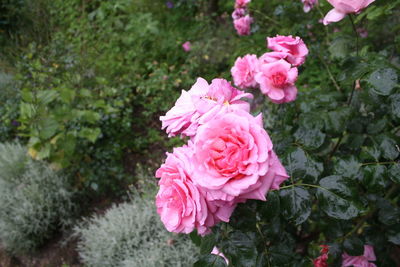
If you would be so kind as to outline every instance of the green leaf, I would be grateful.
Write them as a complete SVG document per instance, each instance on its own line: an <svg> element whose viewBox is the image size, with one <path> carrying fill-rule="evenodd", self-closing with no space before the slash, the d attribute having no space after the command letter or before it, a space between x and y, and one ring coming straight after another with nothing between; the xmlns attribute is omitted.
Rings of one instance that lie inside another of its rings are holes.
<svg viewBox="0 0 400 267"><path fill-rule="evenodd" d="M227 266L225 260L220 256L212 254L207 254L209 255L202 255L199 260L194 263L193 267L223 267Z"/></svg>
<svg viewBox="0 0 400 267"><path fill-rule="evenodd" d="M50 103L54 101L58 96L59 95L57 91L51 90L45 90L37 93L37 97L41 103L45 105Z"/></svg>
<svg viewBox="0 0 400 267"><path fill-rule="evenodd" d="M389 201L383 198L381 198L377 201L377 205L379 209L378 217L380 222L381 222L386 225L396 225L400 223L400 208L391 204L390 201Z"/></svg>
<svg viewBox="0 0 400 267"><path fill-rule="evenodd" d="M35 116L36 112L36 111L35 107L31 104L22 102L20 105L20 109L21 117L24 119L29 119Z"/></svg>
<svg viewBox="0 0 400 267"><path fill-rule="evenodd" d="M270 219L274 217L279 215L281 213L280 208L280 203L279 192L275 190L273 191L269 191L267 197L267 201L264 203L262 203L261 213L264 219L265 218Z"/></svg>
<svg viewBox="0 0 400 267"><path fill-rule="evenodd" d="M42 119L39 123L39 134L41 138L45 140L50 138L56 134L59 126L58 122L54 119L50 117L46 118L42 118Z"/></svg>
<svg viewBox="0 0 400 267"><path fill-rule="evenodd" d="M291 188L280 190L281 201L282 207L282 215L286 218L293 221L297 225L302 223L307 220L311 212L311 196L305 188L295 186Z"/></svg>
<svg viewBox="0 0 400 267"><path fill-rule="evenodd" d="M207 235L202 238L201 237L200 254L207 254L211 253L212 250L216 243L216 239L214 234L211 234Z"/></svg>
<svg viewBox="0 0 400 267"><path fill-rule="evenodd" d="M326 135L318 129L314 128L306 128L302 126L300 126L294 134L294 136L299 143L310 149L316 149L318 148L324 143Z"/></svg>
<svg viewBox="0 0 400 267"><path fill-rule="evenodd" d="M350 178L354 178L358 176L360 167L360 163L358 161L354 156L350 156L350 157L338 159L335 164L334 169L335 174L338 174L342 176Z"/></svg>
<svg viewBox="0 0 400 267"><path fill-rule="evenodd" d="M369 76L368 81L372 86L374 92L377 94L386 96L390 94L392 90L396 85L398 81L398 77L396 72L394 69L390 68L382 68L384 69L379 69L375 71Z"/></svg>
<svg viewBox="0 0 400 267"><path fill-rule="evenodd" d="M389 176L390 179L394 182L400 184L400 164L398 163L391 165L388 172Z"/></svg>
<svg viewBox="0 0 400 267"><path fill-rule="evenodd" d="M364 171L364 175L363 182L365 186L369 192L376 192L383 191L385 187L386 183L385 182L386 171L386 167L381 165L368 165L363 168Z"/></svg>
<svg viewBox="0 0 400 267"><path fill-rule="evenodd" d="M352 42L351 41L349 38L341 36L333 40L330 45L329 50L330 53L332 58L337 58L339 59L344 58L348 56L350 52Z"/></svg>
<svg viewBox="0 0 400 267"><path fill-rule="evenodd" d="M389 241L394 244L399 245L400 245L400 223L389 228L388 233L387 231L387 235L388 241Z"/></svg>
<svg viewBox="0 0 400 267"><path fill-rule="evenodd" d="M400 93L396 93L398 94L394 94L389 97L390 103L391 104L390 107L391 114L392 114L394 118L400 118Z"/></svg>
<svg viewBox="0 0 400 267"><path fill-rule="evenodd" d="M189 235L189 236L192 241L196 246L200 247L202 238L198 235L197 231L196 230L192 232Z"/></svg>
<svg viewBox="0 0 400 267"><path fill-rule="evenodd" d="M288 154L286 158L286 167L287 165L289 175L294 178L299 179L307 178L311 181L308 182L314 183L317 182L318 178L323 170L323 164L316 161L305 153L302 149L297 147Z"/></svg>
<svg viewBox="0 0 400 267"><path fill-rule="evenodd" d="M256 243L256 236L254 232L243 232L237 230L230 233L227 240L224 242L223 246L225 254L230 259L232 259L232 266L254 267L256 264L258 256L257 252Z"/></svg>
<svg viewBox="0 0 400 267"><path fill-rule="evenodd" d="M84 127L86 128L82 128L78 135L80 137L85 138L92 142L93 143L95 142L101 133L101 132L100 128L88 128Z"/></svg>
<svg viewBox="0 0 400 267"><path fill-rule="evenodd" d="M363 255L364 249L364 244L362 240L356 237L350 237L345 240L343 244L344 248L344 249L349 255L354 256L358 256Z"/></svg>
<svg viewBox="0 0 400 267"><path fill-rule="evenodd" d="M327 114L327 118L325 122L325 127L327 131L328 132L336 134L343 132L346 127L346 123L349 117L350 113L350 109L347 107L343 107L336 110L328 112Z"/></svg>
<svg viewBox="0 0 400 267"><path fill-rule="evenodd" d="M389 160L394 160L398 157L399 153L399 152L396 140L390 136L383 134L385 135L381 135L376 138L383 157Z"/></svg>
<svg viewBox="0 0 400 267"><path fill-rule="evenodd" d="M281 243L276 244L278 245L271 246L269 250L268 250L270 257L271 263L272 261L273 266L283 266L286 264L290 263L293 259L293 252L292 247L289 246L283 242Z"/></svg>
<svg viewBox="0 0 400 267"><path fill-rule="evenodd" d="M338 219L347 220L356 217L360 212L359 204L354 202L357 193L355 189L350 180L346 180L346 178L339 176L333 175L321 179L320 184L322 188L318 188L317 193L317 197L319 201L319 207L329 216Z"/></svg>

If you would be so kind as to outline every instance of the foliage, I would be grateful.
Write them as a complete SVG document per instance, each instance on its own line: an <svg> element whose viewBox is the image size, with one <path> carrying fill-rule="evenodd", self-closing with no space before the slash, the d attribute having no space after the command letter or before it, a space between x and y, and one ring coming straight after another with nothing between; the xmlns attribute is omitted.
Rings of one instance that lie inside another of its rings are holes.
<svg viewBox="0 0 400 267"><path fill-rule="evenodd" d="M85 221L75 228L75 234L79 236L78 251L84 263L88 266L186 266L190 266L196 256L195 248L191 241L182 236L172 235L165 230L156 213L153 201L144 200L138 196L131 202L123 203L112 207L103 215L96 215L89 220Z"/></svg>
<svg viewBox="0 0 400 267"><path fill-rule="evenodd" d="M291 178L279 191L268 192L267 202L249 201L245 204L239 204L233 215L229 224L223 224L214 229L213 234L202 238L199 244L202 255L196 266L216 266L210 253L214 244L223 252L233 266L312 266L312 260L319 255L319 245L329 244L329 266L341 266L341 256L344 251L351 255L361 255L364 243L373 245L377 256L377 266L398 266L395 255L398 248L399 216L399 170L400 140L398 108L399 50L399 40L386 30L398 24L398 1L380 1L354 19L357 27L368 29L368 37L363 39L354 32L352 22L348 19L327 28L318 24L319 12L326 14L330 7L324 0L317 9L307 15L301 12L301 2L272 1L267 4L254 0L250 5L259 27L252 37L244 37L239 41L248 44L266 36L271 36L276 33L297 35L304 39L310 50L310 54L296 84L299 88L299 95L294 103L282 105L268 104L263 96L257 96L255 112L263 112L266 126L274 143L274 148L284 164ZM259 57L262 53L249 46L241 55L256 52Z"/></svg>
<svg viewBox="0 0 400 267"><path fill-rule="evenodd" d="M66 177L52 170L45 163L33 161L26 153L26 148L18 144L5 143L0 145L0 207L0 240L7 250L14 254L24 252L31 252L50 238L54 232L67 225L70 224L73 208L72 199L73 195L69 188Z"/></svg>

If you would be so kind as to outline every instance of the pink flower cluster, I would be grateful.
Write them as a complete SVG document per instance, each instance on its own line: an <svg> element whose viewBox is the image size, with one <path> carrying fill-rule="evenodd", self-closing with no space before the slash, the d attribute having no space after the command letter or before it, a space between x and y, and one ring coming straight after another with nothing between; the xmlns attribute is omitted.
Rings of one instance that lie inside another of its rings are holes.
<svg viewBox="0 0 400 267"><path fill-rule="evenodd" d="M199 78L189 91L183 91L173 108L166 115L161 117L162 125L170 136L178 135L191 137L186 145L174 149L172 153L167 153L167 158L165 162L156 172L160 187L156 199L157 212L168 231L180 233L191 233L195 228L200 235L204 235L210 232L210 228L221 221L228 222L231 215L237 204L245 202L247 199L266 200L265 195L270 189L279 189L279 185L289 177L273 150L273 145L268 133L264 130L261 114L254 118L249 112L249 103L240 99L253 97L252 95L238 90L227 81L223 79L215 79L209 84L203 78Z"/></svg>
<svg viewBox="0 0 400 267"><path fill-rule="evenodd" d="M235 5L235 9L233 13L232 12L233 23L238 35L250 35L251 27L252 22L253 24L253 18L248 14L247 10L247 6L250 2L252 0L236 0Z"/></svg>
<svg viewBox="0 0 400 267"><path fill-rule="evenodd" d="M259 59L256 55L246 55L242 58L237 58L231 72L235 85L242 89L249 88L255 88L259 87L263 94L267 95L272 102L277 103L284 103L294 101L297 95L297 89L295 85L298 75L298 71L297 67L303 64L308 54L308 50L303 40L298 37L286 36L278 36L271 38L267 37L267 47L274 51L263 54Z"/></svg>

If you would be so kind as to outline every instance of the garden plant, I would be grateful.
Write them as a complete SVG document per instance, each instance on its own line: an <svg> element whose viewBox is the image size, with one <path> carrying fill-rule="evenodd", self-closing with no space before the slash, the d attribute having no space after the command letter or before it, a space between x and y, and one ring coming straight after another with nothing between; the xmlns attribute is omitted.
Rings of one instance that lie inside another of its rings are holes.
<svg viewBox="0 0 400 267"><path fill-rule="evenodd" d="M0 266L4 250L15 258L50 248L56 235L65 230L80 257L76 261L83 266L233 266L237 267L326 266L400 267L400 0L113 0L0 0L0 203Z"/></svg>

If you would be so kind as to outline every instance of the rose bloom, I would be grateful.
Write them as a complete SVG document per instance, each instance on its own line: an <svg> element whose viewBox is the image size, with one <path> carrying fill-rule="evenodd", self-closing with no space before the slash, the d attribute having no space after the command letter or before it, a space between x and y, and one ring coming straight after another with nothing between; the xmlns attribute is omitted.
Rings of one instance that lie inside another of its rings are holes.
<svg viewBox="0 0 400 267"><path fill-rule="evenodd" d="M363 255L359 256L351 256L346 253L345 252L342 256L342 267L354 266L355 267L376 267L376 265L375 264L370 262L371 261L376 261L376 257L375 255L373 246L369 245L364 245L364 251Z"/></svg>
<svg viewBox="0 0 400 267"><path fill-rule="evenodd" d="M188 92L183 90L181 95L176 102L174 107L169 110L165 116L161 116L160 119L162 122L162 129L166 129L169 136L174 136L178 134L191 137L195 135L197 131L197 127L201 124L213 118L217 113L228 112L239 109L249 111L250 107L248 102L241 100L243 98L253 98L252 94L240 91L231 86L229 82L223 79L214 79L210 85L202 78L198 78L196 82Z"/></svg>
<svg viewBox="0 0 400 267"><path fill-rule="evenodd" d="M268 37L267 40L267 44L268 48L276 52L281 52L288 53L287 60L290 63L295 66L298 66L303 64L308 53L308 49L302 39L298 37L292 37L291 35L287 36L281 36L277 35L277 36L272 38Z"/></svg>
<svg viewBox="0 0 400 267"><path fill-rule="evenodd" d="M232 14L232 18L235 20L236 20L245 16L246 12L246 8L236 8Z"/></svg>
<svg viewBox="0 0 400 267"><path fill-rule="evenodd" d="M235 3L235 9L240 8L244 8L252 1L250 0L236 0Z"/></svg>
<svg viewBox="0 0 400 267"><path fill-rule="evenodd" d="M195 185L192 180L193 170L193 153L192 144L189 140L189 145L173 149L173 153L167 153L167 158L165 162L156 172L156 177L160 178L159 184L160 188L156 196L156 203L157 211L167 230L171 232L182 233L189 233L196 229L201 236L210 233L210 228L221 221L228 222L233 211L239 201L207 201L205 197L206 193L200 188Z"/></svg>
<svg viewBox="0 0 400 267"><path fill-rule="evenodd" d="M317 4L318 4L318 0L302 0L303 6L304 4L303 9L306 14L307 13Z"/></svg>
<svg viewBox="0 0 400 267"><path fill-rule="evenodd" d="M260 88L263 94L265 94L269 97L271 101L278 104L283 103L290 102L295 100L297 95L297 89L294 84L297 78L298 74L297 68L292 68L290 64L284 60L280 60L275 62L260 65L260 72L256 74L255 80L260 84Z"/></svg>
<svg viewBox="0 0 400 267"><path fill-rule="evenodd" d="M191 49L191 43L188 41L186 41L186 42L182 44L182 47L185 52L189 52Z"/></svg>
<svg viewBox="0 0 400 267"><path fill-rule="evenodd" d="M234 65L231 70L231 73L233 78L234 84L240 88L253 88L257 86L257 82L255 80L255 76L258 71L258 60L256 55L251 55L247 54L243 58L239 57L236 60Z"/></svg>
<svg viewBox="0 0 400 267"><path fill-rule="evenodd" d="M198 128L198 132L194 139L194 164L193 181L207 191L206 200L214 200L230 201L234 200L243 202L247 199L251 199L266 200L265 195L271 189L278 189L280 184L288 178L285 170L274 152L272 143L266 131L264 130L261 115L254 117L247 112L241 110L237 110L232 112L221 114Z"/></svg>
<svg viewBox="0 0 400 267"><path fill-rule="evenodd" d="M360 12L369 5L376 0L328 0L328 1L334 8L328 12L326 16L325 16L322 24L327 25L333 22L337 22L343 19L347 14L354 13L358 13Z"/></svg>
<svg viewBox="0 0 400 267"><path fill-rule="evenodd" d="M206 220L208 216L208 208L204 197L198 189L192 182L190 176L192 171L191 162L191 158L193 154L192 149L187 146L175 148L173 154L168 154L166 161L156 172L156 177L161 178L159 182L160 188L156 198L156 203L157 211L167 230L171 232L182 233L191 233L196 227L201 235L207 231Z"/></svg>
<svg viewBox="0 0 400 267"><path fill-rule="evenodd" d="M266 63L270 63L278 61L282 59L284 59L286 60L289 55L289 53L283 52L266 52L268 53L264 53L259 59L259 65L266 64Z"/></svg>
<svg viewBox="0 0 400 267"><path fill-rule="evenodd" d="M239 35L250 35L251 25L251 24L253 21L253 19L249 16L251 15L247 15L238 19L234 20L234 26L236 30Z"/></svg>

